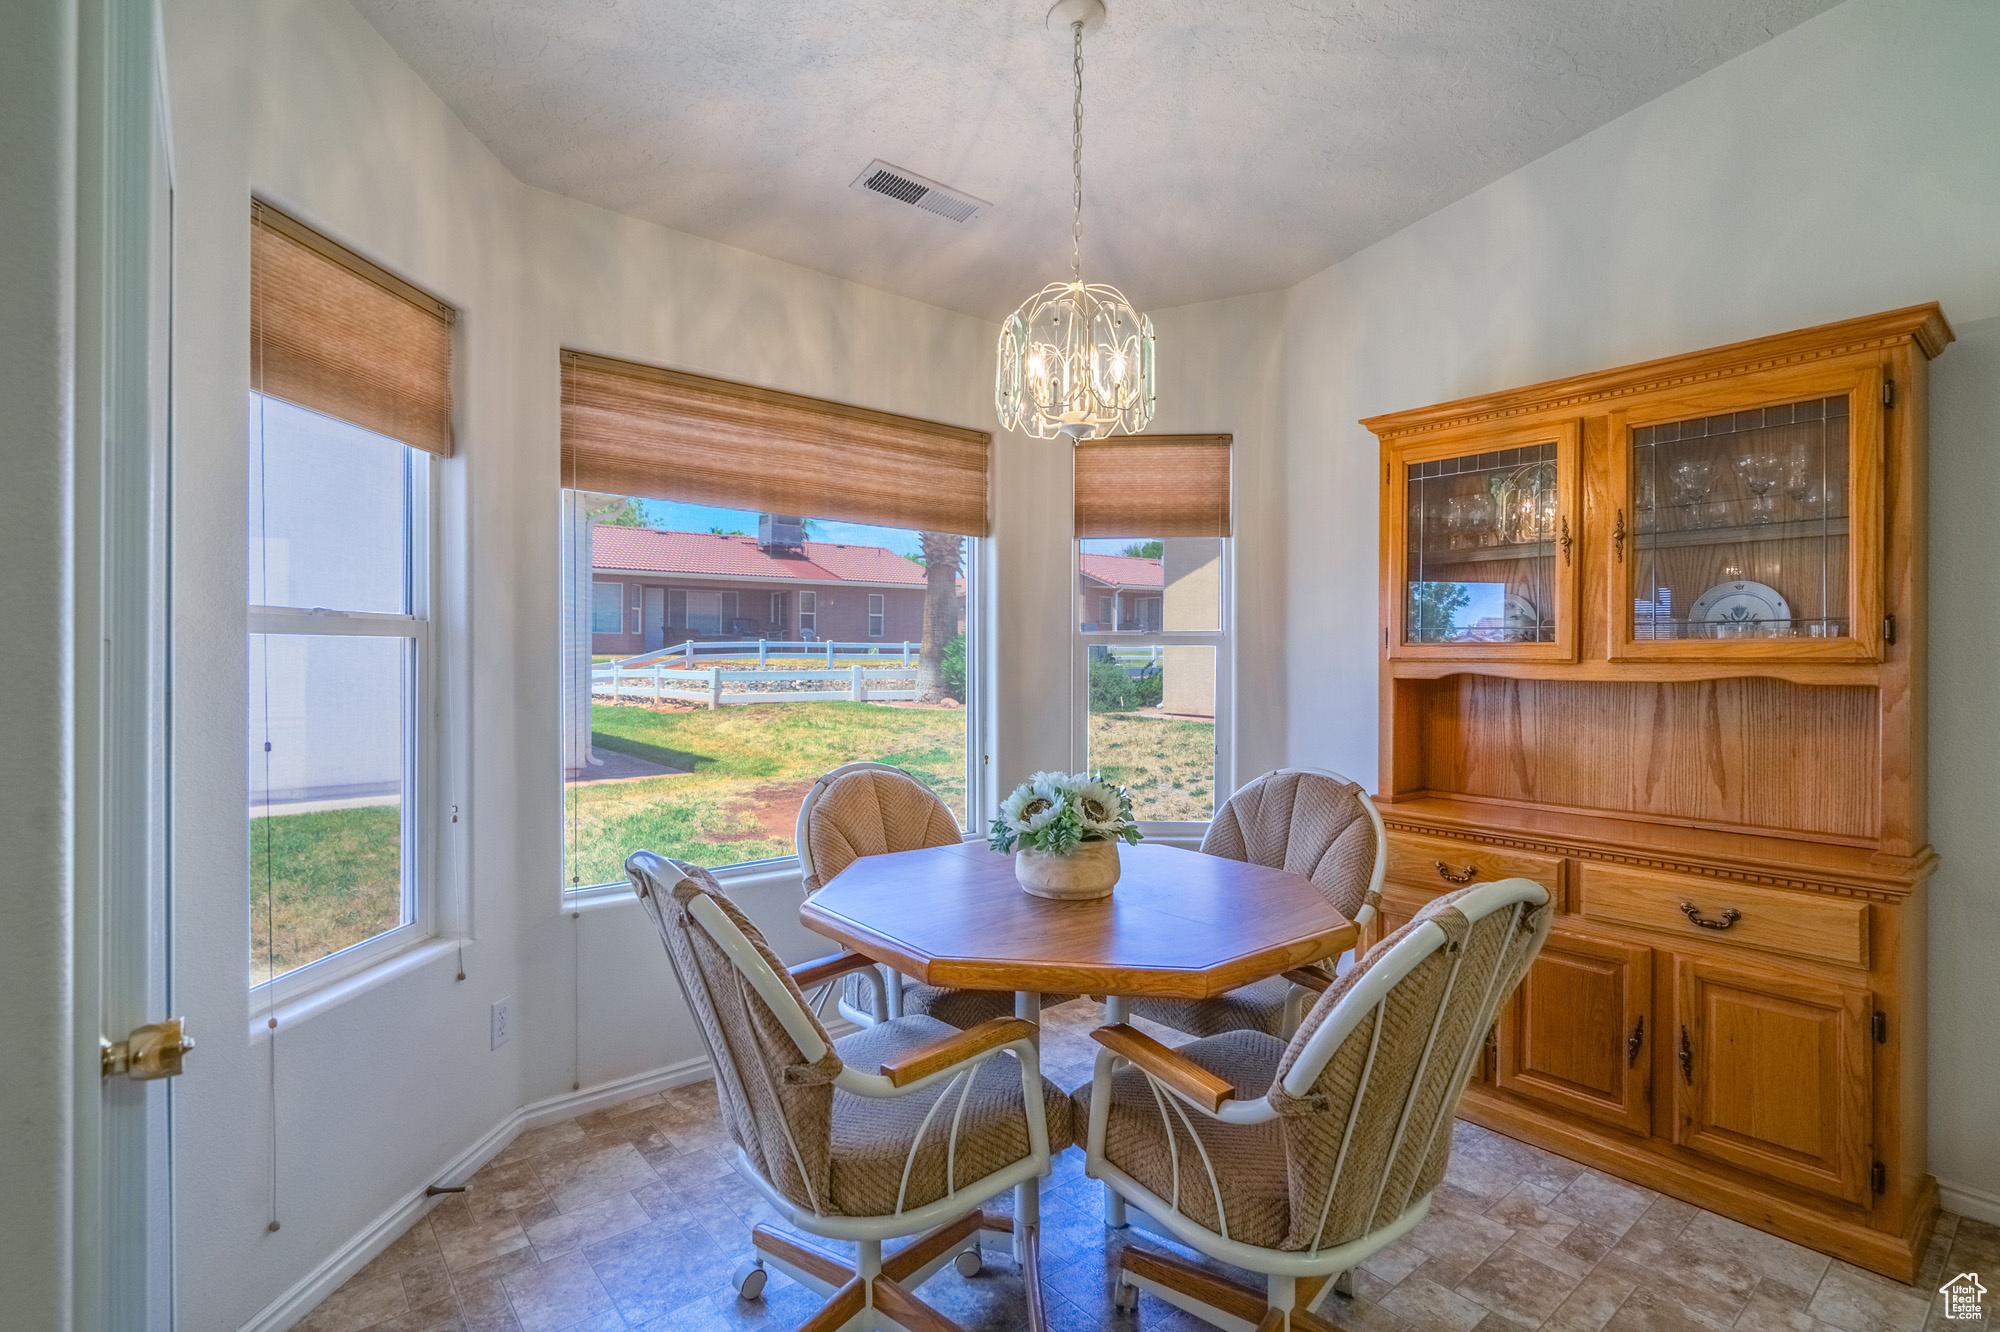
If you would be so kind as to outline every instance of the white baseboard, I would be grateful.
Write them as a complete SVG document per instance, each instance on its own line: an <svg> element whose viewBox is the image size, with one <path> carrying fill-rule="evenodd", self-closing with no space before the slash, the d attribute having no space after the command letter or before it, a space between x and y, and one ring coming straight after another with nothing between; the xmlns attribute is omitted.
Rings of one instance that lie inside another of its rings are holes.
<svg viewBox="0 0 2000 1332"><path fill-rule="evenodd" d="M242 1332L285 1332L399 1237L438 1201L425 1193L430 1184L460 1185L500 1152L523 1130L570 1119L591 1111L712 1076L707 1059L696 1057L654 1070L542 1100L513 1111L450 1161L433 1179L417 1185L242 1326Z"/></svg>
<svg viewBox="0 0 2000 1332"><path fill-rule="evenodd" d="M2000 1225L2000 1194L1966 1185L1958 1185L1939 1180L1940 1205L1945 1210L1990 1224Z"/></svg>

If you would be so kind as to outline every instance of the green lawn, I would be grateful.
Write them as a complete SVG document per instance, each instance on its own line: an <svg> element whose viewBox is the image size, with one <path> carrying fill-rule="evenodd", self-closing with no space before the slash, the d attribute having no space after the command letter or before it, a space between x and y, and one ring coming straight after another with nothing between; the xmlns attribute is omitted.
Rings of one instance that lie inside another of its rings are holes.
<svg viewBox="0 0 2000 1332"><path fill-rule="evenodd" d="M402 924L400 805L381 805L251 818L250 823L251 906L251 978L254 985ZM275 958L266 948L275 935Z"/></svg>
<svg viewBox="0 0 2000 1332"><path fill-rule="evenodd" d="M791 854L798 806L813 782L831 768L859 759L872 759L905 767L939 794L963 820L966 716L962 710L900 707L840 700L673 711L598 703L592 710L594 746L687 771L681 775L574 786L567 790L565 836L576 881L583 885L621 880L624 855L638 847L709 865L724 865Z"/></svg>
<svg viewBox="0 0 2000 1332"><path fill-rule="evenodd" d="M714 867L791 854L798 805L814 780L839 764L867 757L906 768L933 789L964 820L965 713L957 709L913 708L835 700L678 711L631 705L592 707L594 746L682 770L674 775L575 785L566 788L564 839L569 872L584 886L622 880L624 855L640 848ZM385 805L251 819L253 981L295 968L395 926L401 920L399 808ZM1129 714L1099 714L1090 719L1092 765L1131 789L1141 819L1206 819L1212 806L1214 723ZM266 958L267 912L275 910L277 951L275 974ZM273 892L266 898L266 867L273 871Z"/></svg>

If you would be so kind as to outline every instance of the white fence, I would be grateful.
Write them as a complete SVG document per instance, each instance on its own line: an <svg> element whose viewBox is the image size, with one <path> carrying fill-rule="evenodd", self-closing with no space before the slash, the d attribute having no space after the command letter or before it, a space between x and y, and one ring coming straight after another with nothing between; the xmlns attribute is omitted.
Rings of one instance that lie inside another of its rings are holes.
<svg viewBox="0 0 2000 1332"><path fill-rule="evenodd" d="M736 659L756 658L760 670L772 660L825 660L831 668L840 657L896 658L905 668L914 668L920 651L920 644L908 641L887 643L875 640L856 642L790 642L763 640L720 641L690 641L622 659L616 665L634 668L677 659L690 668L702 657Z"/></svg>
<svg viewBox="0 0 2000 1332"><path fill-rule="evenodd" d="M669 667L657 660L637 669L622 661L593 668L591 675L592 698L613 703L674 701L703 704L712 709L737 704L839 700L910 701L917 697L916 689L879 687L881 680L910 680L916 666L854 664L838 670L769 670ZM803 688L780 691L726 690L725 684L769 682L826 684L839 681L847 688Z"/></svg>

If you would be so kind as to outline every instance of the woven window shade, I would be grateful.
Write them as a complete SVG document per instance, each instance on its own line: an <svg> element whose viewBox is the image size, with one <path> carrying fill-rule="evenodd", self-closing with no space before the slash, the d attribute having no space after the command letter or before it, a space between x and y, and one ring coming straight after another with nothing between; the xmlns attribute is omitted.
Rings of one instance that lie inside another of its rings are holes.
<svg viewBox="0 0 2000 1332"><path fill-rule="evenodd" d="M1082 443L1074 448L1075 490L1075 535L1079 538L1118 537L1143 538L1222 537L1231 536L1231 435L1145 435L1136 437Z"/></svg>
<svg viewBox="0 0 2000 1332"><path fill-rule="evenodd" d="M990 435L986 433L577 352L564 352L561 483L567 488L972 536L988 535L987 492Z"/></svg>
<svg viewBox="0 0 2000 1332"><path fill-rule="evenodd" d="M259 201L252 202L251 367L254 390L342 420L444 457L452 453L451 372L453 308Z"/></svg>

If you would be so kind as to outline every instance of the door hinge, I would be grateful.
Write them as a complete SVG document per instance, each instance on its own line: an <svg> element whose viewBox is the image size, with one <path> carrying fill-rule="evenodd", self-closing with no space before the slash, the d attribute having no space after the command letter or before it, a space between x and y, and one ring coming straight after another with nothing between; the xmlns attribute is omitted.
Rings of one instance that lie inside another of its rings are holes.
<svg viewBox="0 0 2000 1332"><path fill-rule="evenodd" d="M1886 1044L1888 1037L1888 1025L1886 1012L1878 1009L1873 1012L1872 1019L1872 1033L1874 1041L1879 1044Z"/></svg>
<svg viewBox="0 0 2000 1332"><path fill-rule="evenodd" d="M1644 1023L1644 1014L1638 1017L1633 1029L1628 1038L1626 1044L1628 1068L1633 1067L1643 1043Z"/></svg>
<svg viewBox="0 0 2000 1332"><path fill-rule="evenodd" d="M1385 461L1384 466L1384 485L1389 484L1391 479L1391 467L1389 463Z"/></svg>
<svg viewBox="0 0 2000 1332"><path fill-rule="evenodd" d="M1886 407L1892 407L1894 403L1894 383L1892 379L1885 377L1883 384L1882 403Z"/></svg>
<svg viewBox="0 0 2000 1332"><path fill-rule="evenodd" d="M1872 1192L1877 1195L1885 1194L1887 1185L1885 1164L1880 1161L1876 1161L1871 1164L1870 1179Z"/></svg>
<svg viewBox="0 0 2000 1332"><path fill-rule="evenodd" d="M1385 626L1382 631L1383 647L1386 649L1389 645L1389 629Z"/></svg>
<svg viewBox="0 0 2000 1332"><path fill-rule="evenodd" d="M1685 1083L1691 1087L1694 1056L1687 1028L1683 1024L1680 1035L1679 1060Z"/></svg>
<svg viewBox="0 0 2000 1332"><path fill-rule="evenodd" d="M1883 625L1883 637L1885 645L1893 645L1895 641L1896 622L1893 613L1884 616Z"/></svg>
<svg viewBox="0 0 2000 1332"><path fill-rule="evenodd" d="M183 1070L183 1056L194 1048L194 1042L185 1035L184 1018L172 1018L163 1022L143 1025L132 1030L126 1040L115 1043L100 1037L101 1077L122 1074L136 1080L154 1080L178 1076Z"/></svg>

